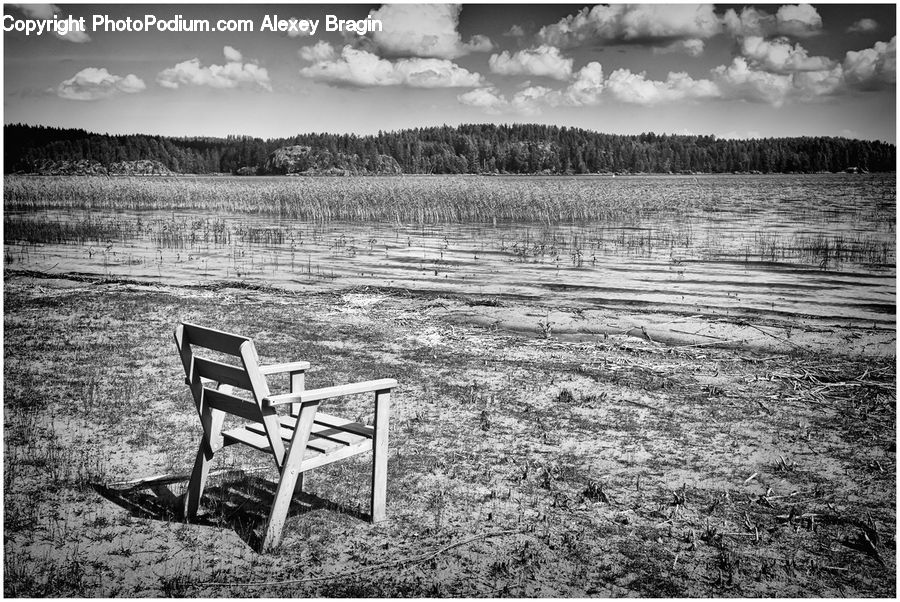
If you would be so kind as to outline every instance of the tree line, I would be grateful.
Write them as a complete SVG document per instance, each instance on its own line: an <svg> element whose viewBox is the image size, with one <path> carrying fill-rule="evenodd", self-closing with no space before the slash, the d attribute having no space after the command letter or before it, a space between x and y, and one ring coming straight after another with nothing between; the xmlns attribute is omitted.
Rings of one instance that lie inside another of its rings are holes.
<svg viewBox="0 0 900 602"><path fill-rule="evenodd" d="M834 172L854 168L870 171L895 171L896 146L884 142L831 137L796 137L752 139L721 139L711 135L667 135L663 134L617 135L599 133L583 129L533 124L479 124L418 128L367 135L315 133L266 140L246 136L210 137L179 137L95 134L84 130L15 124L5 126L4 163L5 173L34 171L46 162L90 160L106 165L120 161L155 160L177 173L265 173L267 158L278 148L297 144L329 152L336 157L357 155L361 164L376 170L381 155L393 156L406 174L506 173L525 174L639 173Z"/></svg>

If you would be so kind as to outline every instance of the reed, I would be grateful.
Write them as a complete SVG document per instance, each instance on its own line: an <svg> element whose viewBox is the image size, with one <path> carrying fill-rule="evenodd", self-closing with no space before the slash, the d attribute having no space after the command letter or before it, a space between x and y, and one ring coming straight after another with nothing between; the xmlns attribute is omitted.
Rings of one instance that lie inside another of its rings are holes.
<svg viewBox="0 0 900 602"><path fill-rule="evenodd" d="M715 203L715 188L694 182L679 182L661 192L658 186L643 180L628 180L622 185L609 178L569 179L445 177L412 176L368 178L242 178L220 177L174 178L98 178L6 176L5 183L5 210L49 209L184 210L222 211L272 215L309 221L365 221L417 223L458 223L512 221L550 224L594 220L634 220L652 214L676 214Z"/></svg>

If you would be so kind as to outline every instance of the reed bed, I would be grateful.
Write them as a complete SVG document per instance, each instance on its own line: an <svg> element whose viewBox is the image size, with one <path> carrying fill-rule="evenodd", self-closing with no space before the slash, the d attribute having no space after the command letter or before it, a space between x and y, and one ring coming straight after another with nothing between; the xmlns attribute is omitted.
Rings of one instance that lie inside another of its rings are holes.
<svg viewBox="0 0 900 602"><path fill-rule="evenodd" d="M170 210L199 210L265 214L309 221L364 221L416 223L458 223L506 221L554 223L612 220L633 220L652 215L682 214L690 210L713 206L718 199L715 187L707 183L673 180L673 185L662 188L655 182L637 179L615 181L611 178L569 179L446 177L310 178L234 178L230 177L178 178L91 178L6 176L5 182L5 206L7 210L63 209Z"/></svg>

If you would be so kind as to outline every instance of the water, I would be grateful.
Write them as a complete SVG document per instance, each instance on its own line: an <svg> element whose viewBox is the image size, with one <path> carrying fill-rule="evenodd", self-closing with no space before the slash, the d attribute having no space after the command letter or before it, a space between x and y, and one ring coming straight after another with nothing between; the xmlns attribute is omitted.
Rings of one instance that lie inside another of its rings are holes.
<svg viewBox="0 0 900 602"><path fill-rule="evenodd" d="M808 316L837 323L860 321L892 327L895 320L895 184L891 176L701 176L716 179L718 201L674 216L647 217L632 221L554 225L517 223L433 225L385 223L310 223L276 217L233 213L212 216L196 211L138 211L104 212L76 210L6 213L5 259L7 267L55 272L113 276L177 284L193 284L235 280L293 290L374 286L469 295L503 295L545 305L576 308L627 307L705 315L754 316ZM37 220L45 227L88 223L110 232L98 239L50 244L24 243L17 227ZM681 179L648 176L640 187L663 192Z"/></svg>

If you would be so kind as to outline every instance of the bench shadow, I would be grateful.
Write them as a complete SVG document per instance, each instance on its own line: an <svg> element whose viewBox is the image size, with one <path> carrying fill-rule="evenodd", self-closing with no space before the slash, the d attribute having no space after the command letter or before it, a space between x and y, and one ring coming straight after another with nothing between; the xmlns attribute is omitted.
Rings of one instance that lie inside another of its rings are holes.
<svg viewBox="0 0 900 602"><path fill-rule="evenodd" d="M148 484L127 488L115 488L100 484L92 484L93 489L101 496L125 509L135 518L185 523L214 528L230 528L250 547L257 551L261 550L263 532L273 503L277 484L258 477L246 476L230 479L214 486L207 486L204 492L198 517L189 521L184 518L181 503L181 496L174 494L167 484ZM369 521L369 514L306 492L294 494L288 512L288 518L322 509L339 512L364 521Z"/></svg>

